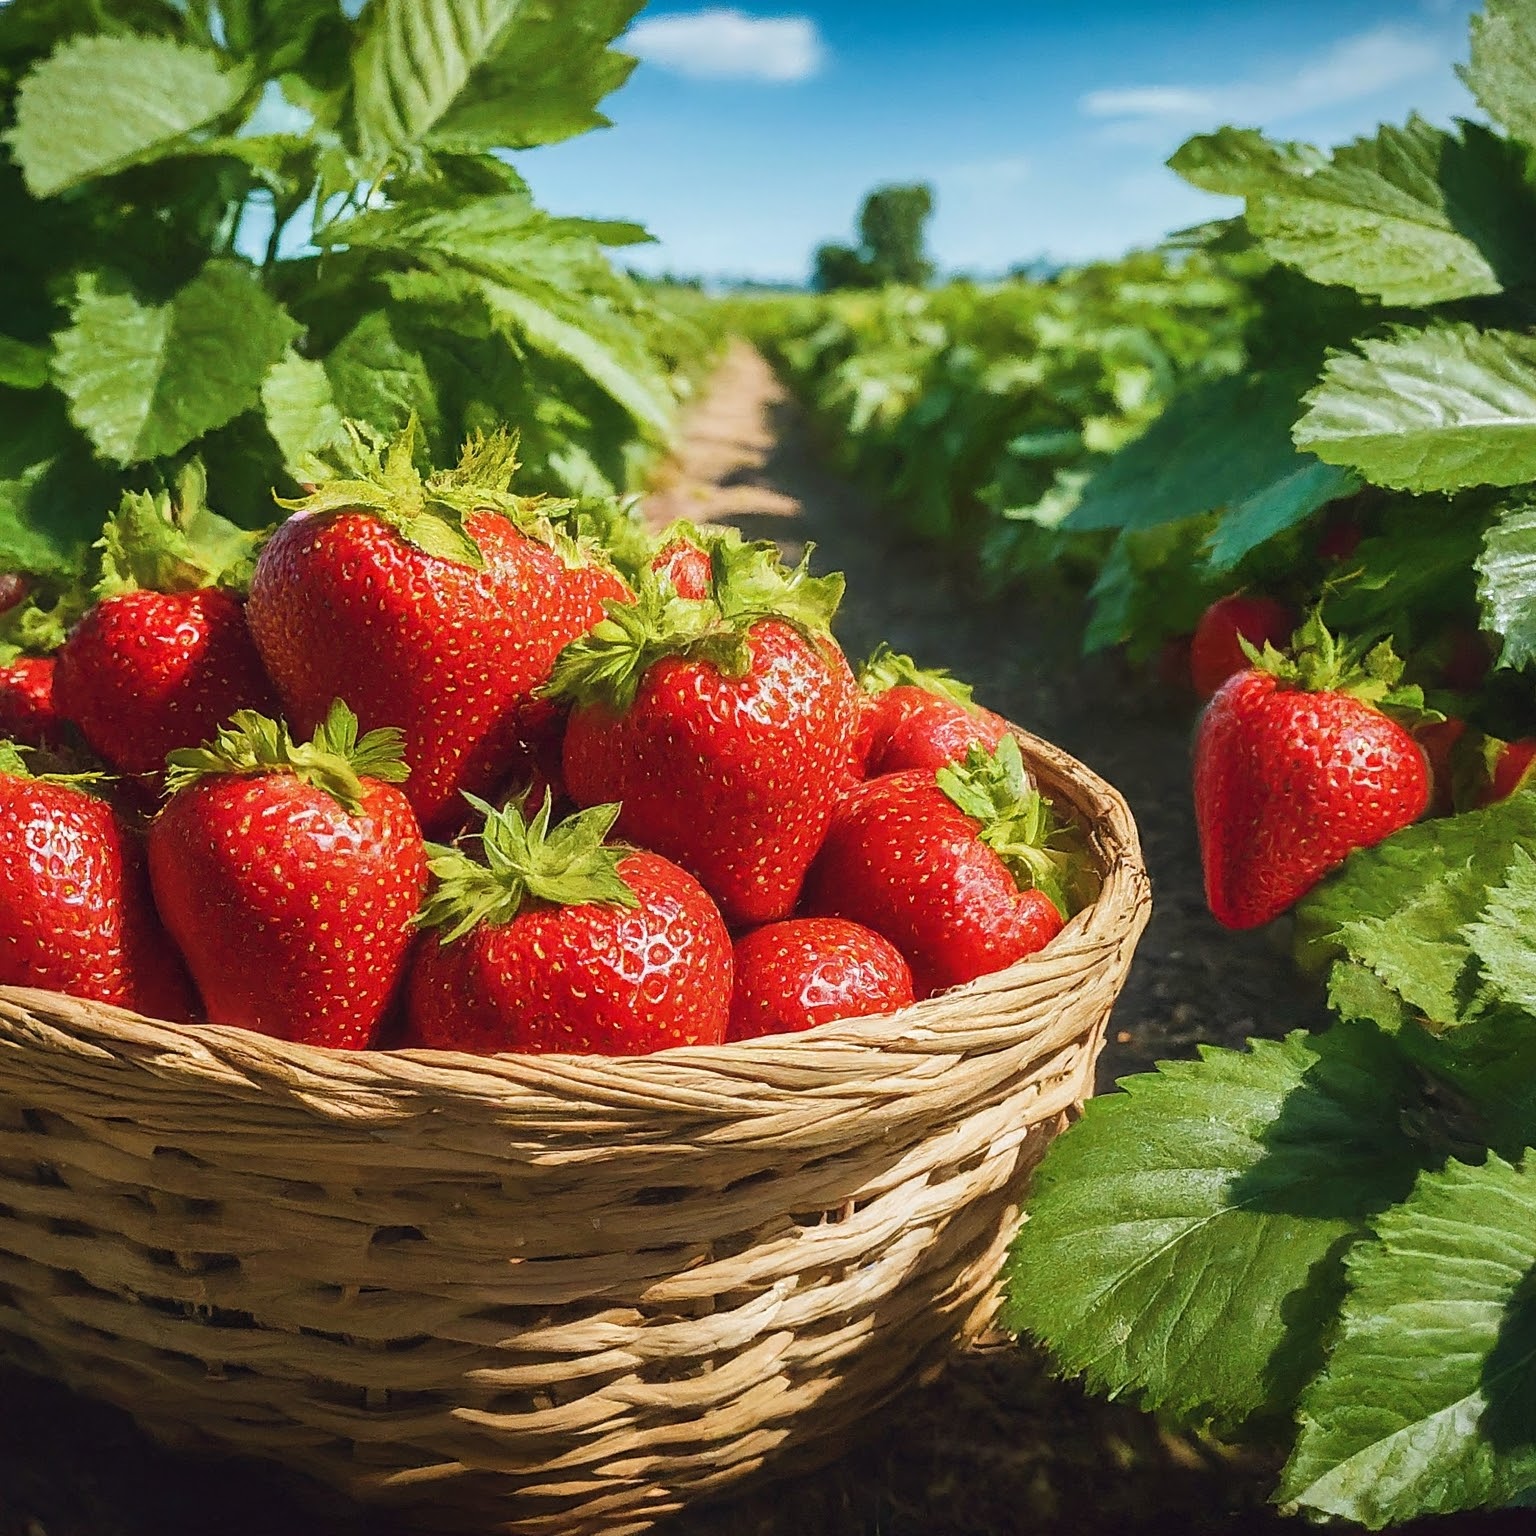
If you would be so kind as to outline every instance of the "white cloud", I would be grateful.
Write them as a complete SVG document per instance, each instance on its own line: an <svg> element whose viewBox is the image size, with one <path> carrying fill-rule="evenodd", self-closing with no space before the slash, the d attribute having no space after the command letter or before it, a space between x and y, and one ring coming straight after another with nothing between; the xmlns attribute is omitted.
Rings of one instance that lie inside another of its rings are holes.
<svg viewBox="0 0 1536 1536"><path fill-rule="evenodd" d="M818 74L826 60L826 51L815 22L807 16L756 17L735 9L715 8L700 11L658 16L640 21L629 32L621 45L647 62L698 79L747 79L781 83L797 82Z"/></svg>
<svg viewBox="0 0 1536 1536"><path fill-rule="evenodd" d="M1444 68L1447 62L1445 48L1435 37L1409 28L1387 25L1340 40L1320 55L1285 74L1208 88L1162 85L1089 91L1078 104L1085 115L1135 123L1240 121L1250 123L1273 122L1374 95L1386 89Z"/></svg>

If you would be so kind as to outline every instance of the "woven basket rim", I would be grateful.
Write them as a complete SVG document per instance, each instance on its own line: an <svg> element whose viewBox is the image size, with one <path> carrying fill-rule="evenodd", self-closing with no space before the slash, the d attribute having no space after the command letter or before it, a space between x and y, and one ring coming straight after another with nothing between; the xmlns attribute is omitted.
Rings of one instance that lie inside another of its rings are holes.
<svg viewBox="0 0 1536 1536"><path fill-rule="evenodd" d="M1098 899L1074 917L1046 948L1012 966L889 1014L827 1023L808 1030L716 1045L682 1046L638 1056L506 1053L479 1055L450 1050L410 1049L354 1051L283 1041L231 1025L170 1023L50 991L0 986L0 1013L28 1021L25 1042L84 1060L128 1056L164 1074L269 1082L323 1109L329 1099L378 1093L395 1100L425 1089L434 1097L482 1099L522 1088L612 1105L640 1093L674 1099L681 1108L699 1088L701 1101L717 1099L722 1081L759 1082L767 1068L801 1080L827 1067L836 1085L848 1086L878 1058L889 1069L894 1059L948 1054L960 1049L959 1036L975 1037L978 1013L984 1030L990 997L1004 1010L1021 988L1049 988L1054 975L1082 969L1073 960L1081 951L1114 952L1135 939L1147 919L1148 881L1134 819L1123 797L1106 781L1058 747L1013 726L1027 764L1051 799L1068 804L1085 830L1103 881ZM1042 1026L1041 1050L1062 1045Z"/></svg>

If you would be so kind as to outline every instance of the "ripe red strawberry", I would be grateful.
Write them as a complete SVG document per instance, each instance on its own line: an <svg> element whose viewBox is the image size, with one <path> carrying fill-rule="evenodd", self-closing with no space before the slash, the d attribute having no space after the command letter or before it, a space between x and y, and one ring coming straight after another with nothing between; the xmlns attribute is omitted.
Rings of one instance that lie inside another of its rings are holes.
<svg viewBox="0 0 1536 1536"><path fill-rule="evenodd" d="M905 959L889 941L859 924L836 918L800 918L758 927L735 944L735 981L727 1039L737 1041L774 1033L803 1030L829 1021L890 1013L913 1002L912 976Z"/></svg>
<svg viewBox="0 0 1536 1536"><path fill-rule="evenodd" d="M861 715L859 737L865 777L913 769L936 770L947 765L962 763L972 745L991 751L1010 733L1005 719L973 702L971 689L945 672L918 668L912 659L881 644L860 670L858 680L868 702Z"/></svg>
<svg viewBox="0 0 1536 1536"><path fill-rule="evenodd" d="M636 603L608 605L610 617L588 637L566 648L557 665L549 692L575 701L564 744L565 785L579 806L621 801L619 834L682 865L703 883L731 923L749 925L783 918L793 909L805 871L827 826L836 792L854 777L855 701L848 670L826 627L843 589L841 576L810 578L806 564L785 572L772 545L720 544L714 548L710 598L689 602L652 578L642 580Z"/></svg>
<svg viewBox="0 0 1536 1536"><path fill-rule="evenodd" d="M1430 774L1431 794L1429 814L1436 816L1450 815L1456 809L1457 762L1468 728L1464 720L1454 717L1427 722L1414 726L1411 733L1424 753Z"/></svg>
<svg viewBox="0 0 1536 1536"><path fill-rule="evenodd" d="M7 612L21 603L29 593L30 585L26 577L14 572L0 573L0 614Z"/></svg>
<svg viewBox="0 0 1536 1536"><path fill-rule="evenodd" d="M517 463L505 434L468 443L457 469L421 478L412 464L414 425L386 449L357 434L358 478L324 482L273 535L256 566L248 609L252 632L296 730L313 729L334 697L345 696L365 729L395 727L403 732L411 803L428 834L446 833L464 819L463 793L490 794L527 766L518 718L564 645L601 619L603 599L627 596L623 580L548 527L535 500L513 496L507 488Z"/></svg>
<svg viewBox="0 0 1536 1536"><path fill-rule="evenodd" d="M849 919L874 930L895 945L910 964L916 996L922 998L1005 967L1038 950L1060 931L1068 905L1074 904L1085 868L1069 831L1057 826L1048 806L1025 772L1016 739L1010 735L991 754L973 747L963 767L907 771L868 780L842 799L805 883L804 911Z"/></svg>
<svg viewBox="0 0 1536 1536"><path fill-rule="evenodd" d="M55 661L53 657L17 656L12 662L0 665L0 736L24 745L39 747L50 745L58 739L63 725L54 700Z"/></svg>
<svg viewBox="0 0 1536 1536"><path fill-rule="evenodd" d="M73 629L59 654L54 689L59 712L79 727L92 750L123 774L145 776L156 784L168 752L201 742L238 708L271 709L275 699L252 641L239 597L215 583L242 579L255 540L204 507L199 478L184 478L178 499L129 493L109 522L103 542L103 574L93 591L94 604Z"/></svg>
<svg viewBox="0 0 1536 1536"><path fill-rule="evenodd" d="M1221 598L1207 608L1198 623L1190 647L1191 678L1198 695L1209 699L1230 676L1251 666L1240 642L1245 639L1259 651L1266 645L1285 646L1297 624L1293 609L1271 598L1238 593Z"/></svg>
<svg viewBox="0 0 1536 1536"><path fill-rule="evenodd" d="M160 912L187 959L212 1020L311 1045L361 1049L370 1043L402 970L427 878L426 850L407 799L394 785L406 777L397 732L377 731L358 741L356 718L338 701L309 744L295 744L285 727L252 712L240 712L209 746L173 753L166 778L173 795L149 832L150 871Z"/></svg>
<svg viewBox="0 0 1536 1536"><path fill-rule="evenodd" d="M731 939L705 890L685 871L654 853L603 846L619 810L615 805L594 806L551 829L548 801L529 822L514 808L499 810L477 801L487 817L481 839L487 863L480 865L459 849L434 846L431 869L439 884L423 912L423 925L442 930L419 939L407 989L408 1044L486 1053L503 1051L635 1055L679 1045L720 1043L729 1017L732 976Z"/></svg>
<svg viewBox="0 0 1536 1536"><path fill-rule="evenodd" d="M710 556L701 544L686 536L680 534L665 541L651 561L651 570L668 581L677 596L688 599L702 599L708 596L711 572Z"/></svg>
<svg viewBox="0 0 1536 1536"><path fill-rule="evenodd" d="M1421 710L1419 690L1399 688L1401 665L1386 644L1362 656L1358 648L1338 644L1314 615L1299 632L1293 657L1267 649L1261 665L1230 678L1204 711L1195 742L1194 789L1208 904L1218 921L1231 928L1257 927L1284 912L1354 850L1372 845L1424 815L1431 790L1425 758L1410 732L1381 709Z"/></svg>
<svg viewBox="0 0 1536 1536"><path fill-rule="evenodd" d="M87 776L33 776L12 743L0 741L0 984L42 988L126 1008L162 1020L183 1021L196 1017L196 1005L187 976L156 915L145 870L142 848L105 801L86 790Z"/></svg>
<svg viewBox="0 0 1536 1536"><path fill-rule="evenodd" d="M1488 743L1490 763L1487 784L1475 799L1476 806L1484 806L1504 799L1532 780L1532 770L1536 760L1536 738L1521 738L1504 743L1490 738Z"/></svg>

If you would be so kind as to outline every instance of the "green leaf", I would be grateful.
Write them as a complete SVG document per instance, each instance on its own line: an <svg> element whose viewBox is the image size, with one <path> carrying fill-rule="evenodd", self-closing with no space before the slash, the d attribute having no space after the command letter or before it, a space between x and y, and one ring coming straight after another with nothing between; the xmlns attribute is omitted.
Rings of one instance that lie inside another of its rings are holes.
<svg viewBox="0 0 1536 1536"><path fill-rule="evenodd" d="M1194 136L1185 142L1166 164L1192 185L1214 193L1247 197L1275 188L1286 187L1294 179L1307 177L1328 164L1326 154L1307 143L1272 141L1256 130L1224 126L1214 133Z"/></svg>
<svg viewBox="0 0 1536 1536"><path fill-rule="evenodd" d="M261 384L261 402L269 432L281 450L289 471L296 469L307 456L325 453L344 442L343 414L336 403L328 373L321 362L303 358L291 350L270 368Z"/></svg>
<svg viewBox="0 0 1536 1536"><path fill-rule="evenodd" d="M1519 792L1490 807L1411 826L1374 847L1352 854L1340 871L1317 888L1297 907L1298 937L1308 957L1319 962L1341 954L1362 963L1426 1018L1439 1025L1456 1024L1464 1015L1461 979L1473 952L1465 930L1482 916L1489 891L1504 886L1519 847L1536 843L1536 793Z"/></svg>
<svg viewBox="0 0 1536 1536"><path fill-rule="evenodd" d="M1377 1241L1356 1245L1348 1259L1350 1291L1327 1369L1302 1397L1299 1439L1282 1479L1281 1497L1294 1506L1358 1522L1374 1529L1427 1514L1509 1504L1536 1480L1536 1169L1492 1156L1481 1167L1457 1163L1422 1177L1406 1202L1375 1220Z"/></svg>
<svg viewBox="0 0 1536 1536"><path fill-rule="evenodd" d="M1536 931L1536 861L1525 847L1514 847L1502 883L1489 892L1487 903L1478 920L1465 928L1464 939L1477 959L1480 999L1514 1007L1536 1017L1536 947L1531 940Z"/></svg>
<svg viewBox="0 0 1536 1536"><path fill-rule="evenodd" d="M604 123L594 103L624 80L633 62L606 49L639 6L638 0L598 0L578 8L545 0L374 0L364 14L352 65L358 136L363 157L375 165L431 140L452 148L523 148L569 136Z"/></svg>
<svg viewBox="0 0 1536 1536"><path fill-rule="evenodd" d="M1293 471L1225 510L1212 537L1209 552L1210 565L1215 572L1232 570L1253 550L1292 527L1303 522L1329 503L1353 493L1361 483L1351 471L1307 457L1301 460Z"/></svg>
<svg viewBox="0 0 1536 1536"><path fill-rule="evenodd" d="M599 243L601 227L578 219L555 219L537 209L526 195L511 193L456 202L446 207L399 208L357 216L322 231L323 243L389 251L428 268L447 281L465 283L498 323L525 344L575 366L630 413L638 423L665 437L675 419L672 395L642 326L642 300L633 285L612 270Z"/></svg>
<svg viewBox="0 0 1536 1536"><path fill-rule="evenodd" d="M1295 443L1330 463L1350 466L1375 484L1416 491L1446 491L1474 485L1514 485L1536 478L1536 338L1464 324L1445 324L1418 330L1396 327L1386 337L1359 342L1358 351L1331 355L1319 385L1306 396L1306 411L1295 427Z"/></svg>
<svg viewBox="0 0 1536 1536"><path fill-rule="evenodd" d="M34 195L45 198L92 178L176 151L189 134L232 110L249 84L244 72L227 69L217 53L160 38L125 35L71 38L23 79L16 100L16 122L6 137Z"/></svg>
<svg viewBox="0 0 1536 1536"><path fill-rule="evenodd" d="M115 492L92 458L87 445L67 420L60 397L54 391L35 391L7 398L0 393L0 417L6 425L0 436L0 570L67 578L82 572Z"/></svg>
<svg viewBox="0 0 1536 1536"><path fill-rule="evenodd" d="M1506 283L1500 269L1511 262L1521 276L1530 276L1531 252L1510 250L1511 226L1528 233L1536 214L1523 174L1523 156L1517 148L1473 127L1460 139L1414 116L1404 128L1384 124L1374 139L1361 139L1336 151L1328 167L1251 198L1246 221L1270 255L1299 269L1316 282L1344 285L1394 304L1424 305L1501 292Z"/></svg>
<svg viewBox="0 0 1536 1536"><path fill-rule="evenodd" d="M0 385L27 390L43 388L49 382L49 351L45 348L24 343L0 334Z"/></svg>
<svg viewBox="0 0 1536 1536"><path fill-rule="evenodd" d="M345 418L363 421L385 434L402 430L414 413L422 421L433 444L443 445L443 416L438 397L436 380L405 326L405 315L398 318L388 309L378 309L366 314L322 361L335 406Z"/></svg>
<svg viewBox="0 0 1536 1536"><path fill-rule="evenodd" d="M1527 0L1486 0L1481 12L1471 17L1471 50L1469 64L1458 71L1480 106L1512 135L1528 144L1536 144L1536 12Z"/></svg>
<svg viewBox="0 0 1536 1536"><path fill-rule="evenodd" d="M1476 565L1479 579L1477 592L1485 629L1503 638L1497 665L1517 669L1536 659L1536 502L1521 500L1506 508L1488 529Z"/></svg>
<svg viewBox="0 0 1536 1536"><path fill-rule="evenodd" d="M1320 1362L1322 1339L1342 1291L1342 1253L1370 1216L1405 1196L1422 1162L1400 1112L1419 1097L1415 1072L1391 1040L1368 1026L1340 1024L1321 1037L1295 1033L1282 1042L1254 1041L1246 1053L1203 1047L1201 1061L1163 1063L1156 1074L1126 1079L1121 1092L1089 1101L1082 1121L1054 1142L1037 1173L1028 1216L1009 1261L1004 1322L1044 1341L1064 1371L1085 1375L1093 1390L1137 1394L1145 1404L1228 1425L1287 1410Z"/></svg>
<svg viewBox="0 0 1536 1536"><path fill-rule="evenodd" d="M73 324L56 336L55 375L70 404L70 414L102 455L123 465L169 455L257 404L264 375L297 334L298 326L262 288L249 266L232 260L214 260L164 304L146 304L124 284L105 274L87 274L81 281L73 308Z"/></svg>

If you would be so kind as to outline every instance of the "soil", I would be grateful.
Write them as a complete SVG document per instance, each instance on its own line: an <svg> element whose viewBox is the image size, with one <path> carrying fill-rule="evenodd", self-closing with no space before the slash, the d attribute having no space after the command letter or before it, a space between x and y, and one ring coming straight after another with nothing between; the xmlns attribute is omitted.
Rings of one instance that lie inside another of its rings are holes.
<svg viewBox="0 0 1536 1536"><path fill-rule="evenodd" d="M881 640L973 683L982 702L1073 752L1126 794L1139 823L1154 886L1155 912L1112 1022L1099 1086L1210 1041L1228 1045L1321 1022L1321 1000L1293 968L1284 931L1227 934L1205 913L1187 784L1187 746L1195 705L1106 659L1079 656L1080 601L1069 593L987 602L931 550L902 545L876 503L822 467L808 423L756 353L738 343L691 414L680 450L647 508L658 527L674 517L734 524L750 537L774 538L794 557L812 541L816 568L845 570L849 589L838 630L848 652L859 658ZM1128 1405L1104 1404L1052 1379L1032 1353L1003 1342L958 1358L940 1382L905 1394L829 1470L779 1482L671 1522L661 1536L981 1536L1176 1532L1194 1536L1297 1536L1305 1528L1264 1508L1272 1468L1263 1456L1173 1433ZM0 1373L0 1536L203 1536L385 1536L386 1527L268 1466L183 1459L144 1440L126 1416L19 1373ZM1423 1522L1421 1536L1530 1531L1530 1514Z"/></svg>

